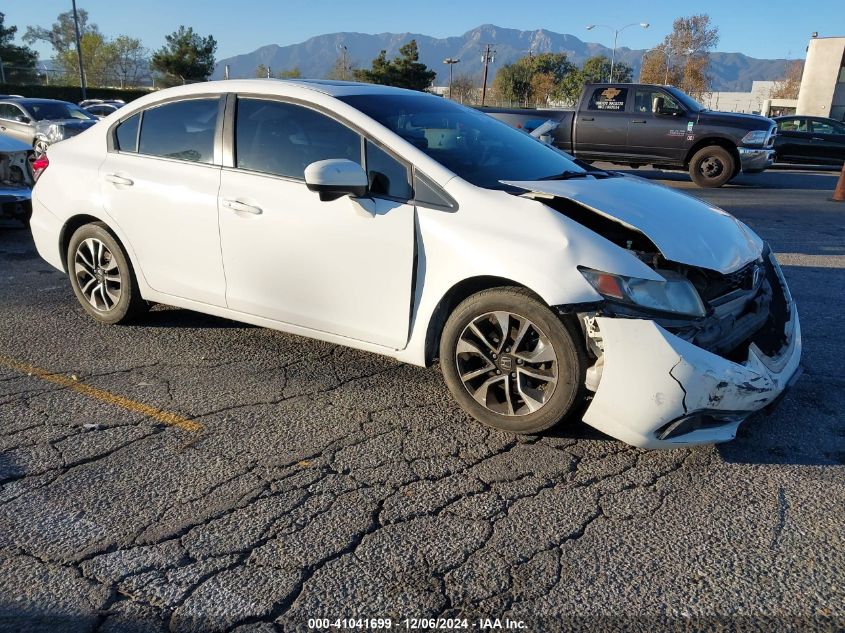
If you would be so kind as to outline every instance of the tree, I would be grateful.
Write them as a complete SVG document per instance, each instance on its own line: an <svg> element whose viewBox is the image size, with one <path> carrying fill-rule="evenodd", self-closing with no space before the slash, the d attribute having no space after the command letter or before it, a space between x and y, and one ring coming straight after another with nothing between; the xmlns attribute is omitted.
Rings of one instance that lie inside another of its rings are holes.
<svg viewBox="0 0 845 633"><path fill-rule="evenodd" d="M499 99L526 105L533 103L546 106L550 100L560 98L563 93L564 81L575 71L575 67L569 62L565 53L543 53L541 54L524 56L512 64L505 65L496 74L493 85L494 91Z"/></svg>
<svg viewBox="0 0 845 633"><path fill-rule="evenodd" d="M680 85L682 78L682 68L679 66L671 67L671 53L665 43L648 51L644 54L640 72L640 82L644 83L674 85Z"/></svg>
<svg viewBox="0 0 845 633"><path fill-rule="evenodd" d="M580 78L582 81L582 85L588 83L600 83L610 80L611 66L611 60L604 55L597 55L586 59L580 70ZM615 62L613 65L613 82L628 83L632 81L633 69L623 62Z"/></svg>
<svg viewBox="0 0 845 633"><path fill-rule="evenodd" d="M260 63L256 68L255 75L258 78L271 78L288 79L299 78L302 76L298 66L292 69L280 71L272 75L271 68Z"/></svg>
<svg viewBox="0 0 845 633"><path fill-rule="evenodd" d="M24 46L18 46L13 44L17 30L16 26L4 27L5 15L0 11L0 56L4 69L3 74L7 83L30 81L35 77L35 67L38 57L36 51Z"/></svg>
<svg viewBox="0 0 845 633"><path fill-rule="evenodd" d="M115 50L98 31L89 31L81 36L80 44L87 85L98 86L108 85L115 60ZM79 58L74 47L56 53L55 60L65 73L65 81L70 85L79 85Z"/></svg>
<svg viewBox="0 0 845 633"><path fill-rule="evenodd" d="M497 72L493 81L493 92L498 100L527 105L531 95L532 70L528 65L519 63L521 59L514 63L502 66Z"/></svg>
<svg viewBox="0 0 845 633"><path fill-rule="evenodd" d="M478 91L478 86L475 80L469 75L465 74L461 74L454 77L451 86L451 96L452 100L462 103L473 103L477 99Z"/></svg>
<svg viewBox="0 0 845 633"><path fill-rule="evenodd" d="M113 72L117 77L120 83L120 88L137 85L139 79L147 72L149 63L148 61L149 51L143 47L140 39L122 35L114 39L110 44L112 51L112 62Z"/></svg>
<svg viewBox="0 0 845 633"><path fill-rule="evenodd" d="M357 66L356 62L349 60L348 52L344 46L338 55L334 63L332 70L327 74L326 78L341 81L351 81L355 80L355 73Z"/></svg>
<svg viewBox="0 0 845 633"><path fill-rule="evenodd" d="M56 20L49 29L36 26L28 26L23 38L24 42L30 44L40 41L48 42L57 54L71 50L75 50L75 30L73 12L68 11L58 15ZM90 33L99 34L99 30L96 24L89 23L89 13L83 9L78 9L77 14L79 25L80 36Z"/></svg>
<svg viewBox="0 0 845 633"><path fill-rule="evenodd" d="M172 78L179 78L183 84L189 81L203 81L208 79L214 69L217 41L210 35L203 37L193 31L192 27L187 28L180 26L178 30L165 37L166 44L153 54L151 68Z"/></svg>
<svg viewBox="0 0 845 633"><path fill-rule="evenodd" d="M436 76L436 72L428 69L426 65L419 62L419 54L416 40L412 40L399 49L400 55L389 61L386 56L386 50L382 50L372 63L370 69L357 69L352 72L355 79L369 83L373 83L423 91L431 86Z"/></svg>
<svg viewBox="0 0 845 633"><path fill-rule="evenodd" d="M691 95L699 97L710 90L710 78L708 74L710 60L709 54L719 42L718 28L711 25L711 19L706 13L687 17L678 17L673 24L673 30L655 50L660 51L645 56L639 80L645 83L664 83L668 76L670 84L679 86Z"/></svg>
<svg viewBox="0 0 845 633"><path fill-rule="evenodd" d="M800 60L795 60L787 65L783 77L775 82L770 94L770 98L775 99L797 99L799 93L804 66L804 62Z"/></svg>

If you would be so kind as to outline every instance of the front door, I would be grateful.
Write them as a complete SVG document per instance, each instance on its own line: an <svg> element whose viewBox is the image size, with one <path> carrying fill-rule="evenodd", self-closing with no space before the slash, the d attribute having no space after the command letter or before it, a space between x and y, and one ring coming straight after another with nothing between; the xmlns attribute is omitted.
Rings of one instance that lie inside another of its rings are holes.
<svg viewBox="0 0 845 633"><path fill-rule="evenodd" d="M293 325L397 349L406 346L409 328L414 254L414 213L406 167L378 147L366 144L375 217L363 212L348 196L325 202L304 183L304 168L313 161L341 157L362 163L362 137L334 118L307 107L270 99L240 98L237 105L234 135L234 166L223 168L219 198L221 244L227 284L226 299L231 309Z"/></svg>
<svg viewBox="0 0 845 633"><path fill-rule="evenodd" d="M676 163L684 159L687 147L691 146L695 136L694 121L674 98L667 93L656 88L639 88L634 91L633 111L628 126L628 151L633 154L658 163L662 160Z"/></svg>
<svg viewBox="0 0 845 633"><path fill-rule="evenodd" d="M124 121L116 129L114 145L100 168L100 188L104 207L127 236L136 255L142 276L155 291L220 307L225 306L225 286L220 249L217 206L217 196L220 184L220 167L214 160L215 132L220 100L217 96L171 102L151 108Z"/></svg>

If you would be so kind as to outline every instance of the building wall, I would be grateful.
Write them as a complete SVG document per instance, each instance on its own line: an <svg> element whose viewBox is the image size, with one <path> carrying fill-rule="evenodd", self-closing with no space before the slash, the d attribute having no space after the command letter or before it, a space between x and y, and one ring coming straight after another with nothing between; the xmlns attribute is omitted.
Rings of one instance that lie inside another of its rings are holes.
<svg viewBox="0 0 845 633"><path fill-rule="evenodd" d="M845 55L845 37L831 37L829 38L813 38L809 42L798 102L797 113L805 115L829 117L841 120L845 119L845 70L843 66Z"/></svg>
<svg viewBox="0 0 845 633"><path fill-rule="evenodd" d="M720 91L710 93L699 100L704 106L712 110L727 112L752 113L759 113L764 105L765 100L769 99L772 90L776 82L772 81L753 81L751 92L734 92Z"/></svg>

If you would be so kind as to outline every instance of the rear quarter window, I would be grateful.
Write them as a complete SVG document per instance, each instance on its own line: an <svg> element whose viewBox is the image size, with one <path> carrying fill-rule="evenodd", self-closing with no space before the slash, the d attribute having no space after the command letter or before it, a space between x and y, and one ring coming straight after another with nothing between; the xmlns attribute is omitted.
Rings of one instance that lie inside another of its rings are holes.
<svg viewBox="0 0 845 633"><path fill-rule="evenodd" d="M117 150L125 152L137 152L138 129L140 118L140 114L136 114L117 125L115 132L115 144Z"/></svg>

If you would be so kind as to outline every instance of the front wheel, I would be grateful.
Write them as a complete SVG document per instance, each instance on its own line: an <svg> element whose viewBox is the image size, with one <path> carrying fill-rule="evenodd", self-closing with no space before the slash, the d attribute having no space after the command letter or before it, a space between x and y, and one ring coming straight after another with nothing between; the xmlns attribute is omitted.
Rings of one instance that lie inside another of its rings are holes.
<svg viewBox="0 0 845 633"><path fill-rule="evenodd" d="M447 386L461 407L472 416L487 426L515 433L536 433L550 428L569 415L582 399L586 359L582 346L578 345L574 327L563 321L531 293L521 288L502 287L483 291L471 296L458 305L446 322L440 342L440 362Z"/></svg>
<svg viewBox="0 0 845 633"><path fill-rule="evenodd" d="M696 152L689 163L689 172L692 179L698 186L708 188L720 187L726 183L735 175L736 163L733 157L724 147L714 145L705 147Z"/></svg>

